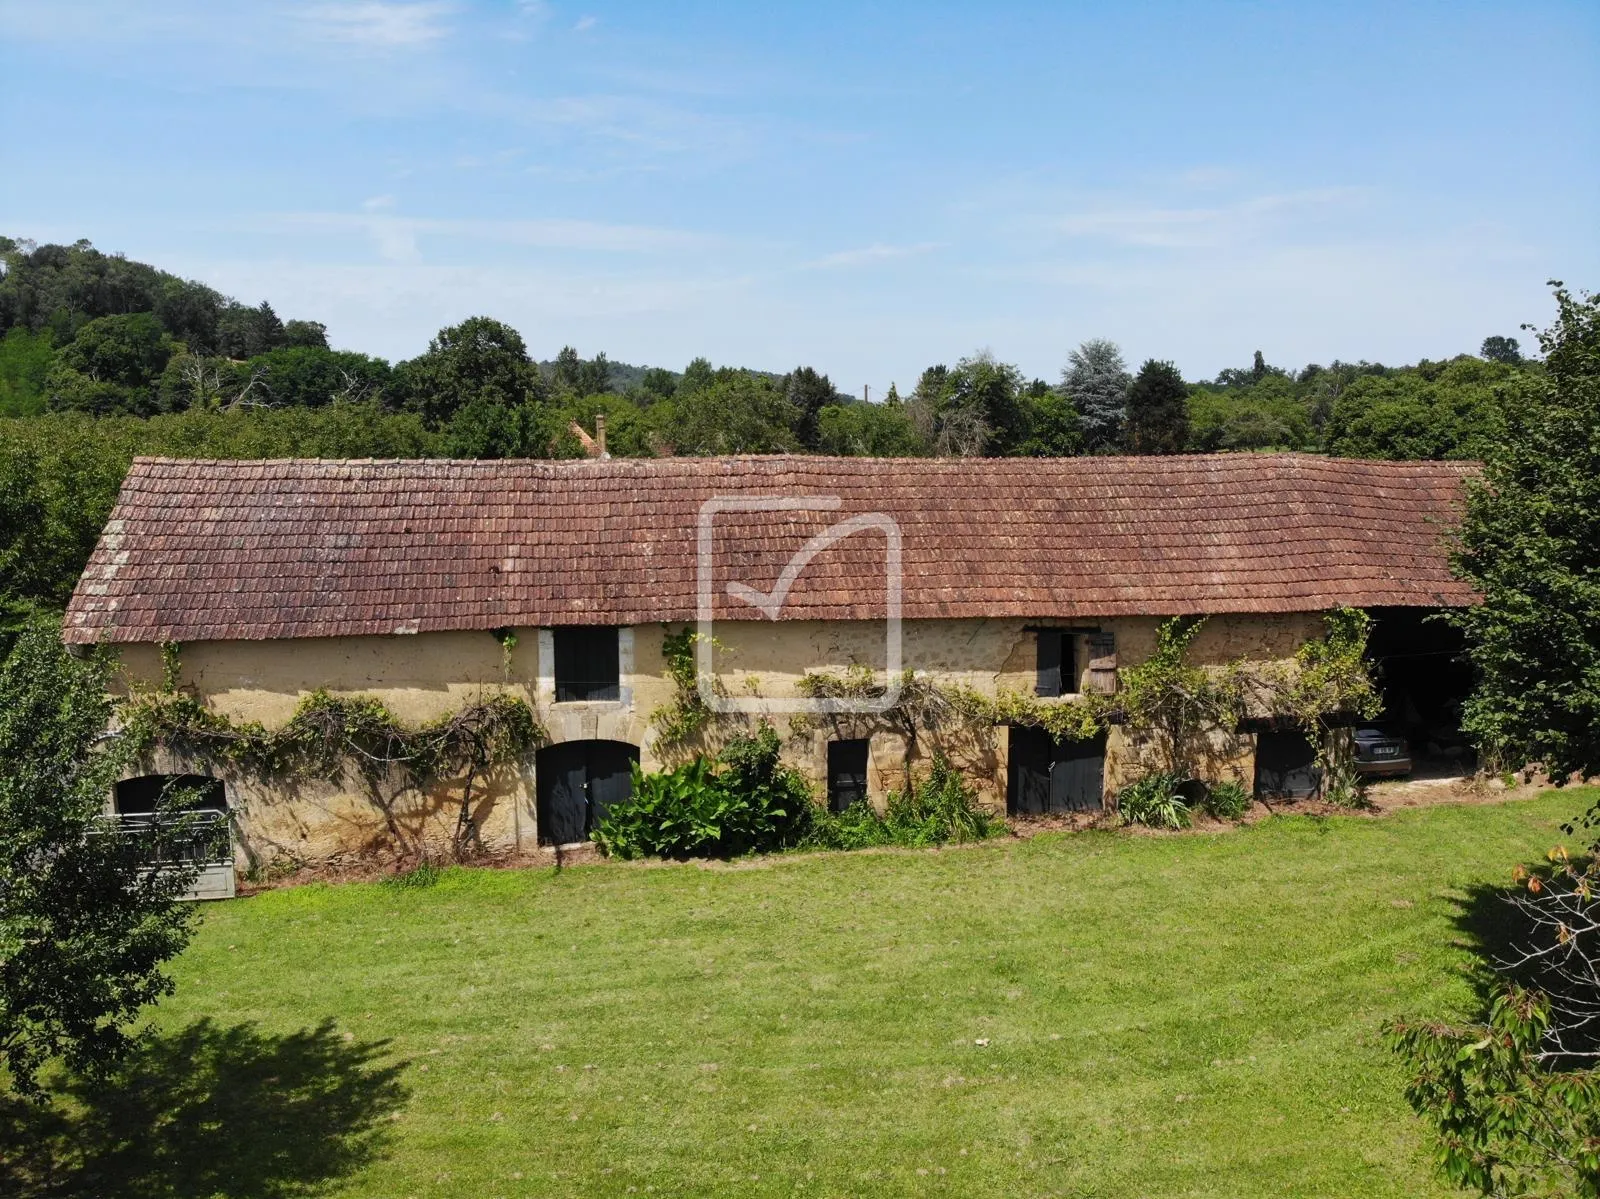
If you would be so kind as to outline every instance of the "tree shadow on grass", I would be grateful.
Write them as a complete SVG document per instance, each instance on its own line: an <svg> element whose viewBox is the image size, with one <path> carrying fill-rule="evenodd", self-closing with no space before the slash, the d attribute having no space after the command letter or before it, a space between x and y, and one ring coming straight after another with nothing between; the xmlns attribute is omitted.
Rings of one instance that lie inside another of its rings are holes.
<svg viewBox="0 0 1600 1199"><path fill-rule="evenodd" d="M0 1193L22 1196L117 1196L129 1199L297 1199L318 1194L378 1158L390 1139L390 1118L406 1100L400 1065L383 1063L388 1043L347 1041L331 1022L283 1036L267 1035L248 1024L226 1027L202 1019L178 1031L145 1038L112 1080L100 1084L71 1078L56 1084L48 1106L0 1098Z"/></svg>
<svg viewBox="0 0 1600 1199"><path fill-rule="evenodd" d="M1525 902L1529 893L1518 887L1480 883L1469 886L1458 900L1454 923L1462 935L1462 943L1476 958L1470 973L1483 1009L1477 1018L1487 1020L1489 1007L1505 982L1543 993L1558 1012L1568 1013L1563 1039L1566 1048L1581 1054L1600 1053L1600 1025L1592 1019L1576 1022L1570 1014L1600 1012L1600 997L1587 964L1593 960L1593 947L1584 950L1576 939L1570 943L1572 954L1570 961L1559 952L1561 944L1551 924L1534 922L1516 900ZM1551 871L1541 867L1537 872L1542 879L1549 879ZM1593 1062L1576 1063L1592 1069Z"/></svg>

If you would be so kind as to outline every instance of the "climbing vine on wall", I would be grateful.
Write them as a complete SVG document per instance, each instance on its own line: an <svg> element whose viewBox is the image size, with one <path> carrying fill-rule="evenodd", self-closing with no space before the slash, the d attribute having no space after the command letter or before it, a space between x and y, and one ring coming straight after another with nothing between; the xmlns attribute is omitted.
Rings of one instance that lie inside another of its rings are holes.
<svg viewBox="0 0 1600 1199"><path fill-rule="evenodd" d="M123 733L138 756L160 747L188 760L223 765L266 779L335 779L346 769L354 769L372 788L391 778L414 790L425 791L443 778L463 778L457 832L458 849L478 841L470 807L475 784L493 767L518 760L548 737L528 703L513 695L493 694L420 725L406 725L375 697L335 695L320 689L304 697L287 723L272 730L255 721L235 722L177 687L176 665L164 670L160 690L136 691L119 705Z"/></svg>
<svg viewBox="0 0 1600 1199"><path fill-rule="evenodd" d="M1365 663L1372 618L1360 609L1343 608L1326 613L1324 638L1303 643L1290 664L1275 664L1241 676L1242 686L1251 707L1282 717L1305 732L1316 751L1317 764L1322 773L1324 797L1335 803L1352 804L1361 800L1360 783L1355 770L1352 722L1377 718L1383 707L1382 697Z"/></svg>
<svg viewBox="0 0 1600 1199"><path fill-rule="evenodd" d="M664 748L680 746L694 739L706 728L714 714L698 688L697 648L702 635L688 628L676 633L664 633L662 647L667 676L674 685L673 698L651 715L651 724L656 732L658 746Z"/></svg>
<svg viewBox="0 0 1600 1199"><path fill-rule="evenodd" d="M1366 667L1365 654L1370 618L1358 609L1342 609L1326 614L1324 637L1304 643L1289 663L1250 663L1239 658L1219 668L1194 664L1189 655L1206 619L1175 617L1158 627L1155 650L1142 663L1120 669L1115 694L1086 693L1052 701L1004 688L991 696L963 684L943 684L909 669L902 676L899 697L875 719L914 742L919 730L958 729L983 736L1002 724L1036 727L1061 740L1087 740L1119 724L1147 771L1193 777L1200 774L1210 738L1217 729L1231 737L1243 717L1258 714L1304 730L1316 749L1328 797L1339 803L1357 797L1352 752L1345 728L1352 720L1372 718L1381 707L1381 698ZM866 667L854 667L842 673L808 672L798 683L803 694L815 698L871 699L885 696L885 685ZM808 734L819 717L792 718L791 734Z"/></svg>

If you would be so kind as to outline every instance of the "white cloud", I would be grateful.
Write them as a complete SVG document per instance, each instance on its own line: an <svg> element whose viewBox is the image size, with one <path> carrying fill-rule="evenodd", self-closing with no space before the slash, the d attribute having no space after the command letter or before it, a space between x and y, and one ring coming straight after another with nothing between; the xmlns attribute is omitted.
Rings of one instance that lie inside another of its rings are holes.
<svg viewBox="0 0 1600 1199"><path fill-rule="evenodd" d="M369 209L364 213L287 213L270 215L263 220L267 226L328 233L351 232L371 236L381 256L392 261L411 261L419 258L418 236L430 236L545 249L596 251L614 253L656 253L702 248L714 240L705 235L681 230L556 218L508 220L404 217Z"/></svg>
<svg viewBox="0 0 1600 1199"><path fill-rule="evenodd" d="M1050 222L1056 230L1068 236L1130 246L1177 248L1216 247L1258 237L1268 228L1296 218L1320 217L1355 208L1371 194L1367 189L1355 187L1332 187L1261 195L1218 206L1180 208L1139 205L1106 207L1068 214Z"/></svg>
<svg viewBox="0 0 1600 1199"><path fill-rule="evenodd" d="M801 265L803 269L826 269L851 267L924 254L938 248L938 243L925 242L906 245L875 243L864 247L831 253Z"/></svg>
<svg viewBox="0 0 1600 1199"><path fill-rule="evenodd" d="M580 33L585 32L595 27L597 23L597 18L591 15L585 15L576 22L573 27L573 31Z"/></svg>
<svg viewBox="0 0 1600 1199"><path fill-rule="evenodd" d="M353 44L371 49L388 50L425 45L443 39L450 32L443 22L456 9L453 4L430 0L408 3L391 2L387 0L357 0L351 3L321 4L294 13L311 35L325 41Z"/></svg>

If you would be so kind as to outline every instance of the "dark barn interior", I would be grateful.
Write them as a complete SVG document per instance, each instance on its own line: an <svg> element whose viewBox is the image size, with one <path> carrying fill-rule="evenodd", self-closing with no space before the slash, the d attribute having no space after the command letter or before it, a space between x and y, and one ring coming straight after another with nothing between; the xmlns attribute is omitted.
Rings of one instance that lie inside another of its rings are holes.
<svg viewBox="0 0 1600 1199"><path fill-rule="evenodd" d="M1473 687L1472 669L1464 654L1464 636L1435 610L1412 608L1374 608L1368 655L1384 699L1384 710L1379 722L1387 731L1406 737L1419 774L1468 772L1475 767L1475 754L1460 730L1461 706Z"/></svg>

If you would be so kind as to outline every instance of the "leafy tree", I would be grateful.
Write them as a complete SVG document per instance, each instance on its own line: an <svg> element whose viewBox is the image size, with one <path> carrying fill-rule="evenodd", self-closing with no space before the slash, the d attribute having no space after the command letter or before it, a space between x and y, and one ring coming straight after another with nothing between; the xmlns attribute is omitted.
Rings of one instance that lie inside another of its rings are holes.
<svg viewBox="0 0 1600 1199"><path fill-rule="evenodd" d="M1454 360L1357 378L1344 388L1330 410L1323 434L1330 452L1340 456L1394 459L1482 458L1501 436L1502 391L1517 384L1524 373L1503 364L1462 356Z"/></svg>
<svg viewBox="0 0 1600 1199"><path fill-rule="evenodd" d="M294 319L283 323L283 338L284 346L290 348L300 348L329 349L326 326L321 322Z"/></svg>
<svg viewBox="0 0 1600 1199"><path fill-rule="evenodd" d="M538 456L545 448L538 443L540 430L534 412L529 405L508 406L477 397L455 411L445 432L443 448L446 455L453 458L498 459Z"/></svg>
<svg viewBox="0 0 1600 1199"><path fill-rule="evenodd" d="M1315 448L1316 438L1307 404L1296 394L1296 385L1284 374L1267 374L1259 383L1241 388L1218 389L1205 384L1189 389L1190 450L1201 452L1282 449L1297 450Z"/></svg>
<svg viewBox="0 0 1600 1199"><path fill-rule="evenodd" d="M1519 343L1516 338L1495 335L1483 339L1479 356L1486 360L1512 366L1522 365L1523 359Z"/></svg>
<svg viewBox="0 0 1600 1199"><path fill-rule="evenodd" d="M111 711L106 689L110 664L102 657L79 663L66 654L55 627L39 624L22 634L0 670L0 1048L14 1089L39 1098L38 1071L57 1055L72 1069L99 1076L112 1066L131 1043L125 1028L143 1008L174 989L161 967L187 945L194 910L177 900L193 877L182 869L151 871L144 865L160 849L159 836L110 836L96 829L107 795L122 766L116 745L100 745Z"/></svg>
<svg viewBox="0 0 1600 1199"><path fill-rule="evenodd" d="M556 387L581 398L606 393L610 386L611 365L603 351L590 361L583 360L576 349L566 345L558 354L552 373Z"/></svg>
<svg viewBox="0 0 1600 1199"><path fill-rule="evenodd" d="M661 414L640 407L633 398L611 394L569 399L562 403L550 403L539 408L531 430L528 451L529 455L571 458L586 456L587 450L572 428L576 425L592 438L597 414L605 415L607 431L607 453L614 457L651 457L657 454L658 436L653 418Z"/></svg>
<svg viewBox="0 0 1600 1199"><path fill-rule="evenodd" d="M144 415L157 411L157 389L153 386L178 347L149 312L95 318L80 326L74 339L57 353L57 361L46 377L44 386L48 407L97 413L122 412Z"/></svg>
<svg viewBox="0 0 1600 1199"><path fill-rule="evenodd" d="M1027 436L1015 451L1019 455L1037 457L1072 456L1083 452L1082 418L1071 400L1058 389L1053 389L1041 380L1036 380L1021 396Z"/></svg>
<svg viewBox="0 0 1600 1199"><path fill-rule="evenodd" d="M184 352L177 354L169 361L156 385L156 409L161 412L177 412L189 409L216 409L250 401L260 379L245 365L228 359Z"/></svg>
<svg viewBox="0 0 1600 1199"><path fill-rule="evenodd" d="M953 370L940 365L925 370L907 408L919 432L937 454L947 456L995 456L1013 452L1026 436L1026 420L1020 395L1024 385L1021 373L1015 366L1000 362L986 349L959 361Z"/></svg>
<svg viewBox="0 0 1600 1199"><path fill-rule="evenodd" d="M678 376L673 372L664 368L650 368L645 371L635 393L635 398L640 407L647 407L654 403L672 398L678 387Z"/></svg>
<svg viewBox="0 0 1600 1199"><path fill-rule="evenodd" d="M818 411L816 449L823 454L842 456L911 457L924 455L928 451L902 404L885 402L826 405Z"/></svg>
<svg viewBox="0 0 1600 1199"><path fill-rule="evenodd" d="M55 358L51 335L47 331L34 333L23 327L13 327L0 338L0 415L26 415L43 410L46 378Z"/></svg>
<svg viewBox="0 0 1600 1199"><path fill-rule="evenodd" d="M678 380L675 394L681 396L691 394L709 387L716 380L716 372L709 360L703 357L696 357L687 366Z"/></svg>
<svg viewBox="0 0 1600 1199"><path fill-rule="evenodd" d="M1076 410L1080 419L1084 453L1113 453L1121 448L1127 409L1127 394L1131 379L1119 348L1114 342L1103 339L1089 339L1071 353L1067 367L1062 372L1061 388Z"/></svg>
<svg viewBox="0 0 1600 1199"><path fill-rule="evenodd" d="M1466 511L1459 533L1458 571L1484 596L1482 605L1453 612L1450 619L1464 630L1479 683L1464 709L1463 728L1503 762L1541 761L1556 781L1571 773L1600 774L1600 486L1600 296L1572 294L1556 284L1557 321L1538 337L1547 369L1505 408L1503 433L1487 445L1482 478L1469 485Z"/></svg>
<svg viewBox="0 0 1600 1199"><path fill-rule="evenodd" d="M173 337L181 341L194 353L217 354L219 344L218 331L221 315L230 302L217 291L201 283L189 281L167 275L160 282L157 292L153 297L151 310Z"/></svg>
<svg viewBox="0 0 1600 1199"><path fill-rule="evenodd" d="M477 400L510 408L543 397L544 390L538 371L529 358L523 338L509 326L489 317L473 317L456 326L444 328L430 341L428 352L396 367L397 382L408 398L408 406L421 413L430 426L437 428L447 425L458 409Z"/></svg>
<svg viewBox="0 0 1600 1199"><path fill-rule="evenodd" d="M61 349L58 357L61 365L80 372L93 380L134 388L146 387L157 378L176 348L156 318L149 312L96 318L83 325L72 342Z"/></svg>
<svg viewBox="0 0 1600 1199"><path fill-rule="evenodd" d="M749 372L735 371L687 393L680 384L679 395L671 402L650 409L662 439L678 455L711 455L792 452L799 447L793 431L797 412L773 379ZM695 372L693 362L684 379Z"/></svg>
<svg viewBox="0 0 1600 1199"><path fill-rule="evenodd" d="M1126 435L1128 448L1132 453L1145 455L1181 453L1187 447L1189 433L1188 410L1188 389L1176 367L1171 363L1151 359L1146 361L1128 389Z"/></svg>
<svg viewBox="0 0 1600 1199"><path fill-rule="evenodd" d="M265 301L253 308L230 302L219 315L216 338L218 353L231 358L251 358L288 344L285 327L269 303Z"/></svg>
<svg viewBox="0 0 1600 1199"><path fill-rule="evenodd" d="M801 448L814 451L819 448L819 414L825 406L841 404L842 398L827 376L808 366L800 366L784 377L781 384L785 396L797 413L794 432Z"/></svg>
<svg viewBox="0 0 1600 1199"><path fill-rule="evenodd" d="M384 360L355 352L330 350L323 346L285 346L251 358L246 365L250 375L257 383L264 399L275 406L318 407L340 400L353 401L383 398L390 381L391 370Z"/></svg>

